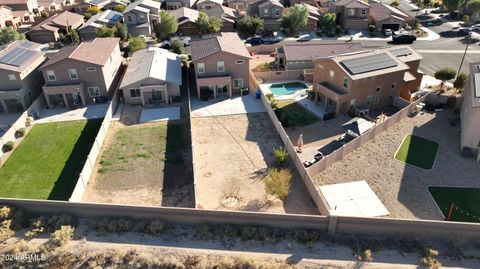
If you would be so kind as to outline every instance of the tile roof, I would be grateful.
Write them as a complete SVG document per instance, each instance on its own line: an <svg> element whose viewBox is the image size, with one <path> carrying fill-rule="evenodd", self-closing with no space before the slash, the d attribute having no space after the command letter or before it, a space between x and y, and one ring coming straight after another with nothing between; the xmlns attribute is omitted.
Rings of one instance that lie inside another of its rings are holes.
<svg viewBox="0 0 480 269"><path fill-rule="evenodd" d="M126 9L124 10L124 14L133 10L141 10L146 12L150 12L150 9L148 8L153 8L160 9L160 7L161 3L156 1L150 0L138 0L128 5Z"/></svg>
<svg viewBox="0 0 480 269"><path fill-rule="evenodd" d="M61 49L44 63L41 67L42 69L66 59L72 59L93 64L101 66L105 65L105 64L113 52L118 46L120 39L118 38L97 38L92 41L87 42L83 42L78 45L68 46Z"/></svg>
<svg viewBox="0 0 480 269"><path fill-rule="evenodd" d="M196 4L196 5L201 4L207 2L211 2L221 5L223 4L223 0L198 0Z"/></svg>
<svg viewBox="0 0 480 269"><path fill-rule="evenodd" d="M349 8L364 8L369 7L369 4L366 3L361 0L340 0L334 3L335 6L343 6Z"/></svg>
<svg viewBox="0 0 480 269"><path fill-rule="evenodd" d="M41 46L40 44L36 43L26 40L17 40L5 45L0 47L0 59L4 56L15 49L20 47L25 50L30 51L28 59L24 60L19 66L12 65L0 62L0 70L6 70L16 72L21 72L32 65L32 63L36 62L39 58L45 58L45 53L40 50Z"/></svg>
<svg viewBox="0 0 480 269"><path fill-rule="evenodd" d="M268 0L264 1L257 6L262 7L269 5L271 5L281 7L283 8L284 7L283 4L282 4L277 0Z"/></svg>
<svg viewBox="0 0 480 269"><path fill-rule="evenodd" d="M369 14L378 22L387 19L392 18L390 17L395 16L404 20L409 16L397 9L385 4L375 1L371 1L369 2L370 6L370 10Z"/></svg>
<svg viewBox="0 0 480 269"><path fill-rule="evenodd" d="M192 59L195 62L220 52L226 52L231 54L238 55L243 57L250 58L250 55L243 42L236 33L230 33L224 32L219 35L208 37L193 41L191 41Z"/></svg>
<svg viewBox="0 0 480 269"><path fill-rule="evenodd" d="M65 11L65 12L51 16L51 17L32 28L32 31L44 30L53 31L57 31L59 27L61 27L65 28L71 25L78 25L84 22L83 16L78 14L67 11Z"/></svg>
<svg viewBox="0 0 480 269"><path fill-rule="evenodd" d="M387 49L391 52L391 53L404 62L409 62L419 60L421 60L423 57L410 47L407 45L403 45L405 46L395 46Z"/></svg>
<svg viewBox="0 0 480 269"><path fill-rule="evenodd" d="M120 21L123 16L123 14L112 10L105 10L104 12L98 13L93 16L86 22L80 27L77 29L80 30L88 26L91 26L100 27L103 25L114 25L118 22Z"/></svg>
<svg viewBox="0 0 480 269"><path fill-rule="evenodd" d="M182 24L189 21L190 22L196 22L199 16L199 11L189 8L183 7L175 10L167 11L169 12L179 20L182 19L187 19L185 20L179 21L179 24Z"/></svg>
<svg viewBox="0 0 480 269"><path fill-rule="evenodd" d="M322 58L348 53L354 52L365 51L366 50L362 43L324 43L320 44L295 44L285 45L282 47L287 61L302 61L313 60L318 58Z"/></svg>
<svg viewBox="0 0 480 269"><path fill-rule="evenodd" d="M233 23L238 20L240 19L240 14L237 10L232 8L226 7L222 5L223 6L215 6L208 10L205 10L205 13L209 16L214 16L222 18L222 20L228 21Z"/></svg>
<svg viewBox="0 0 480 269"><path fill-rule="evenodd" d="M21 4L27 4L28 0L2 0L1 3L3 5Z"/></svg>
<svg viewBox="0 0 480 269"><path fill-rule="evenodd" d="M148 78L152 78L178 85L182 85L181 59L178 55L163 49L151 47L149 48L140 50L134 53L129 63L125 74L119 88L124 88Z"/></svg>

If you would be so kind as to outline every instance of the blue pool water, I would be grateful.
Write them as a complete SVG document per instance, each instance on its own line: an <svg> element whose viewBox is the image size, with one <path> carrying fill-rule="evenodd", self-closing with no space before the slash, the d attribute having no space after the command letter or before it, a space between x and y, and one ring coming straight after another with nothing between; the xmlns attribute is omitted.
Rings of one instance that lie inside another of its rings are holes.
<svg viewBox="0 0 480 269"><path fill-rule="evenodd" d="M295 93L297 91L302 90L307 88L308 87L304 84L300 82L290 82L286 83L272 84L269 89L275 95L287 95Z"/></svg>

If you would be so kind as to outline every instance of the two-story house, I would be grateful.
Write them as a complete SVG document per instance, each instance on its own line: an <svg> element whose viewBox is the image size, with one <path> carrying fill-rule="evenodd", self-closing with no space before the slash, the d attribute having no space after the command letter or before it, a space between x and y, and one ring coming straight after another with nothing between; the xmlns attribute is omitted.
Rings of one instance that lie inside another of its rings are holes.
<svg viewBox="0 0 480 269"><path fill-rule="evenodd" d="M197 0L166 0L166 9L169 10L175 10L183 7L188 8L192 8Z"/></svg>
<svg viewBox="0 0 480 269"><path fill-rule="evenodd" d="M44 21L38 24L31 29L27 34L28 39L34 42L41 43L57 42L59 39L61 33L65 34L69 33L72 29L76 29L83 24L84 20L83 16L79 14L73 13L68 11L64 11L63 13L53 15Z"/></svg>
<svg viewBox="0 0 480 269"><path fill-rule="evenodd" d="M115 26L122 21L123 17L122 13L110 10L106 10L93 16L86 22L82 26L77 29L80 36L82 40L90 40L96 38L96 34L99 29L104 26L110 27Z"/></svg>
<svg viewBox="0 0 480 269"><path fill-rule="evenodd" d="M248 5L247 10L247 14L250 16L256 16L262 18L264 21L264 29L267 30L275 31L279 30L283 13L284 7L279 1L275 0L260 0L252 3Z"/></svg>
<svg viewBox="0 0 480 269"><path fill-rule="evenodd" d="M404 28L408 20L409 16L398 9L387 4L375 0L371 0L368 2L370 6L370 10L369 14L375 21L375 26L378 31L382 31L386 29L391 29L392 31L396 31Z"/></svg>
<svg viewBox="0 0 480 269"><path fill-rule="evenodd" d="M196 23L198 19L199 15L199 11L190 8L182 7L177 9L167 11L171 14L176 17L178 25L177 33L180 35L185 35L189 36L194 35L199 35L199 32Z"/></svg>
<svg viewBox="0 0 480 269"><path fill-rule="evenodd" d="M136 36L144 35L147 36L151 35L153 28L160 20L159 11L160 13L160 2L149 0L140 0L135 2L134 2L127 6L123 13L124 21L127 25L129 34Z"/></svg>
<svg viewBox="0 0 480 269"><path fill-rule="evenodd" d="M205 37L191 42L192 60L194 64L196 77L197 93L199 98L206 98L231 97L235 94L240 94L242 89L248 89L249 85L250 56L242 41L236 33L221 33L220 35Z"/></svg>
<svg viewBox="0 0 480 269"><path fill-rule="evenodd" d="M11 8L10 8L6 6L2 5L0 7L0 28L3 28L9 26L14 27L12 28L17 29L22 23L20 19L21 18L15 17L14 18L13 13Z"/></svg>
<svg viewBox="0 0 480 269"><path fill-rule="evenodd" d="M460 141L462 154L465 152L474 154L480 162L480 62L475 62L470 64L470 75L464 88L462 95L461 111L460 116L461 122Z"/></svg>
<svg viewBox="0 0 480 269"><path fill-rule="evenodd" d="M362 0L339 0L330 4L330 11L335 12L337 21L337 24L346 29L359 30L363 30L368 29L369 21L369 13L370 5Z"/></svg>
<svg viewBox="0 0 480 269"><path fill-rule="evenodd" d="M238 10L241 14L243 14L247 11L248 1L246 0L227 0L226 3L227 6L234 9Z"/></svg>
<svg viewBox="0 0 480 269"><path fill-rule="evenodd" d="M1 47L0 54L0 112L21 112L27 109L35 99L41 92L41 88L43 81L41 74L37 69L45 61L45 54L40 49L41 45L25 40L12 42Z"/></svg>
<svg viewBox="0 0 480 269"><path fill-rule="evenodd" d="M48 107L60 106L71 107L75 105L85 105L94 103L100 99L106 98L111 90L112 83L117 76L123 60L119 47L120 38L98 38L89 42L83 42L78 45L64 47L45 62L40 68L43 74L45 82L43 89L47 102Z"/></svg>
<svg viewBox="0 0 480 269"><path fill-rule="evenodd" d="M165 103L168 104L174 101L180 97L180 87L182 83L181 59L178 55L163 49L150 47L145 49L140 50L134 53L128 64L128 66L119 88L123 92L123 96L126 104L135 105L145 105Z"/></svg>
<svg viewBox="0 0 480 269"><path fill-rule="evenodd" d="M395 96L401 96L402 92L409 91L414 92L421 81L421 77L417 78L409 72L411 67L405 63L388 49L379 49L371 51L340 55L332 57L318 59L315 64L315 68L313 82L313 88L315 92L315 101L327 112L333 111L337 114L347 113L353 107L365 109L376 108L390 104ZM420 57L411 49L409 56L420 61Z"/></svg>
<svg viewBox="0 0 480 269"><path fill-rule="evenodd" d="M220 30L220 32L234 32L236 27L236 23L240 20L241 17L240 12L235 9L220 5L221 6L215 6L210 9L204 11L208 16L212 17L212 16L220 18L222 22L222 26Z"/></svg>
<svg viewBox="0 0 480 269"><path fill-rule="evenodd" d="M39 14L43 9L43 7L39 6L37 0L2 0L0 4L5 5L12 9L13 17L18 18L19 18L22 23L30 23L34 21L35 15L35 14Z"/></svg>
<svg viewBox="0 0 480 269"><path fill-rule="evenodd" d="M217 7L222 6L223 2L223 0L198 0L195 5L197 10L202 11L207 11L215 7Z"/></svg>

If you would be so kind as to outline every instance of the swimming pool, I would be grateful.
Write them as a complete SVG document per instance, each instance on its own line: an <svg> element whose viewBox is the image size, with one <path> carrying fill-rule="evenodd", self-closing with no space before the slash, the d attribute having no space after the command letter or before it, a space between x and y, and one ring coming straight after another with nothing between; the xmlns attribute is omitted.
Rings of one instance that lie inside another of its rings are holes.
<svg viewBox="0 0 480 269"><path fill-rule="evenodd" d="M304 84L300 82L289 82L287 83L272 84L269 89L275 95L287 95L295 93L295 92L301 90L309 88Z"/></svg>

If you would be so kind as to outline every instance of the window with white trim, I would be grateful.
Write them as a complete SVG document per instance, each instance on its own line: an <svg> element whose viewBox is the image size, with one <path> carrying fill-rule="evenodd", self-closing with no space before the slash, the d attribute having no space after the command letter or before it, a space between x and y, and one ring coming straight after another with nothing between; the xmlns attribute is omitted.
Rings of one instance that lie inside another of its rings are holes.
<svg viewBox="0 0 480 269"><path fill-rule="evenodd" d="M98 86L91 86L93 87L88 87L88 92L90 97L99 97L100 95L100 91Z"/></svg>
<svg viewBox="0 0 480 269"><path fill-rule="evenodd" d="M8 76L9 80L14 81L12 80L16 80L16 75L14 74L8 74Z"/></svg>
<svg viewBox="0 0 480 269"><path fill-rule="evenodd" d="M243 88L243 79L233 79L233 87L234 89Z"/></svg>
<svg viewBox="0 0 480 269"><path fill-rule="evenodd" d="M76 80L78 79L78 75L76 69L68 69L69 76L71 80Z"/></svg>
<svg viewBox="0 0 480 269"><path fill-rule="evenodd" d="M97 71L97 68L95 67L87 67L87 71L89 72L93 72Z"/></svg>
<svg viewBox="0 0 480 269"><path fill-rule="evenodd" d="M361 11L361 15L364 16L366 16L367 12L366 9L362 9Z"/></svg>
<svg viewBox="0 0 480 269"><path fill-rule="evenodd" d="M235 64L244 64L244 60L237 60L236 59Z"/></svg>
<svg viewBox="0 0 480 269"><path fill-rule="evenodd" d="M130 89L130 96L133 98L137 98L141 97L140 89Z"/></svg>
<svg viewBox="0 0 480 269"><path fill-rule="evenodd" d="M46 73L48 81L56 81L56 76L55 71L51 70L47 70Z"/></svg>
<svg viewBox="0 0 480 269"><path fill-rule="evenodd" d="M200 74L205 73L205 64L203 63L197 63L197 72Z"/></svg>
<svg viewBox="0 0 480 269"><path fill-rule="evenodd" d="M219 61L218 63L217 61L217 72L224 72L225 70L224 62L223 61Z"/></svg>
<svg viewBox="0 0 480 269"><path fill-rule="evenodd" d="M333 79L334 77L334 72L335 71L331 70L329 72L330 79Z"/></svg>
<svg viewBox="0 0 480 269"><path fill-rule="evenodd" d="M267 8L265 8L264 11L264 15L268 15L268 13L269 13Z"/></svg>
<svg viewBox="0 0 480 269"><path fill-rule="evenodd" d="M349 9L348 12L349 17L350 16L354 16L355 14L355 10L353 9Z"/></svg>
<svg viewBox="0 0 480 269"><path fill-rule="evenodd" d="M279 9L275 9L275 16L280 16L280 10Z"/></svg>

